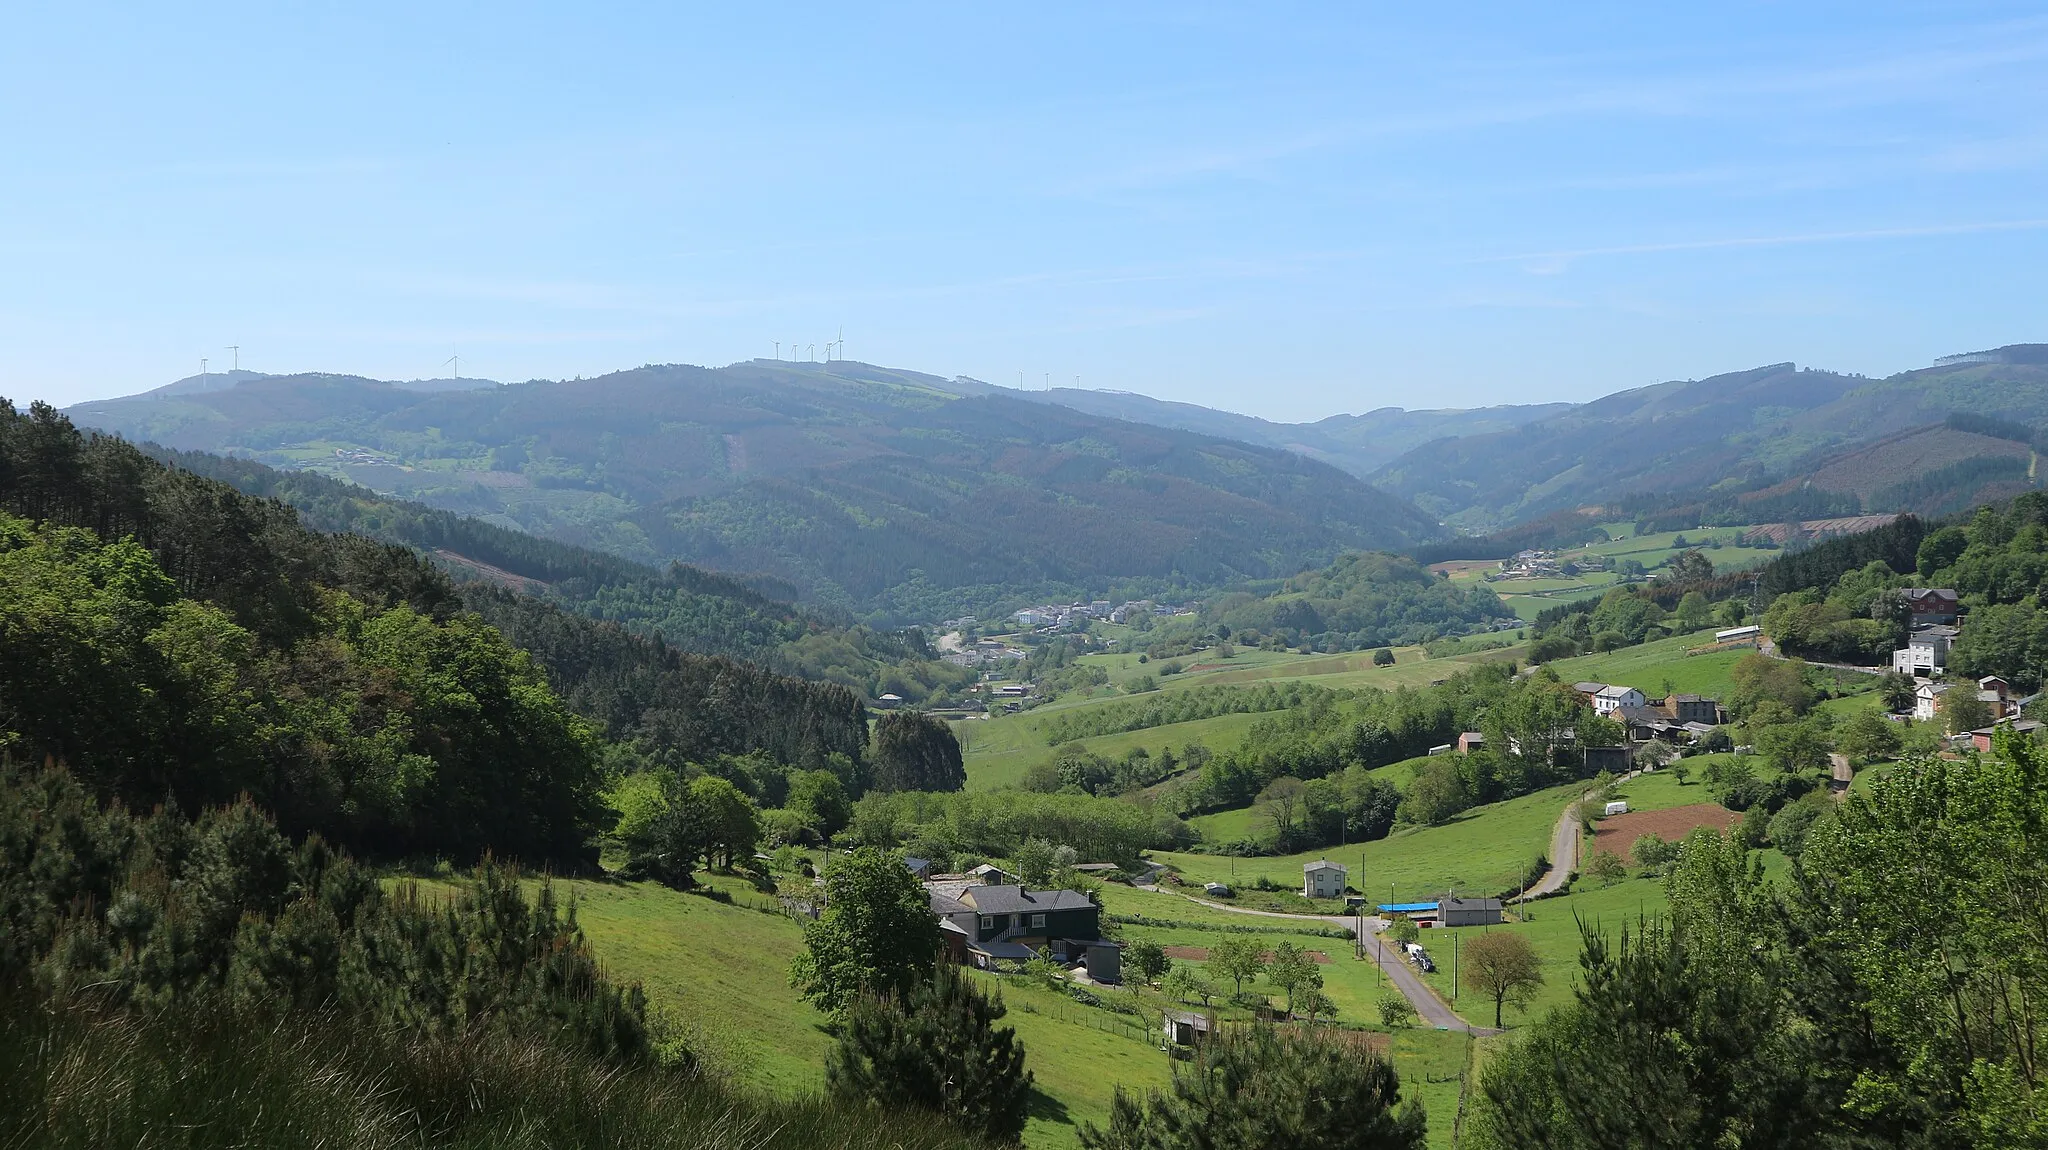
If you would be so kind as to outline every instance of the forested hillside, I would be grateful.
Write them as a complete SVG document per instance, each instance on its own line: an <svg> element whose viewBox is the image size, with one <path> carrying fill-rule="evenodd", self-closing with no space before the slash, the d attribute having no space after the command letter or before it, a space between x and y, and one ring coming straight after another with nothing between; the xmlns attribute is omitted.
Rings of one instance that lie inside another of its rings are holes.
<svg viewBox="0 0 2048 1150"><path fill-rule="evenodd" d="M24 414L0 403L0 606L0 695L8 756L65 762L100 793L142 803L214 804L248 792L294 834L315 831L364 851L473 858L481 850L580 867L594 861L594 835L610 826L599 797L602 759L615 770L757 756L784 769L831 769L858 793L867 738L864 707L849 689L781 677L744 662L688 654L487 584L459 588L408 548L306 529L294 509L158 463L118 439L84 436L42 404Z"/></svg>
<svg viewBox="0 0 2048 1150"><path fill-rule="evenodd" d="M1266 586L1264 591L1235 590L1207 599L1197 615L1172 618L1149 624L1130 640L1135 647L1162 656L1178 655L1219 639L1250 645L1277 644L1303 651L1337 652L1427 642L1514 618L1493 591L1483 586L1456 586L1408 558L1376 551L1344 554L1331 563Z"/></svg>
<svg viewBox="0 0 2048 1150"><path fill-rule="evenodd" d="M1952 364L1911 371L1878 380L1782 364L1620 392L1508 431L1467 436L1415 449L1371 476L1373 482L1461 528L1487 530L1585 505L1619 505L1631 497L1694 493L1697 500L1735 500L1739 491L1752 503L1739 520L1696 518L1684 527L1716 522L1766 522L1868 511L1949 510L1928 500L1958 485L1957 506L1976 496L1988 481L2013 478L2013 469L1952 476L1935 491L1891 490L1892 486L1965 461L2014 455L1980 419L2019 424L2021 441L2048 418L2048 368L2017 347L1998 362ZM1882 458L1857 452L1919 430L1939 428L1957 414L1980 423L1950 429L1975 438L1967 442L1938 434L1886 448ZM1799 502L1816 493L1834 502Z"/></svg>
<svg viewBox="0 0 2048 1150"><path fill-rule="evenodd" d="M419 549L463 580L501 584L591 618L617 622L635 634L659 638L680 651L731 656L799 677L843 684L872 699L888 692L913 702L944 700L972 681L972 673L939 661L918 631L881 632L789 604L797 589L780 581L754 580L783 599L740 581L677 562L659 570L617 556L543 538L472 517L390 497L314 472L277 470L252 460L143 445L142 451L179 469L225 482L246 493L289 503L317 531L354 533Z"/></svg>
<svg viewBox="0 0 2048 1150"><path fill-rule="evenodd" d="M807 365L755 362L714 370L683 366L647 367L587 380L424 394L354 377L304 376L248 380L231 389L83 404L72 413L84 424L185 450L233 450L279 466L319 468L373 488L659 566L674 558L741 575L766 574L793 583L807 599L878 621L926 621L1039 598L1214 586L1236 579L1286 577L1352 548L1405 546L1442 533L1431 517L1343 472L1291 452L1115 420L1015 398L997 388L851 364Z"/></svg>

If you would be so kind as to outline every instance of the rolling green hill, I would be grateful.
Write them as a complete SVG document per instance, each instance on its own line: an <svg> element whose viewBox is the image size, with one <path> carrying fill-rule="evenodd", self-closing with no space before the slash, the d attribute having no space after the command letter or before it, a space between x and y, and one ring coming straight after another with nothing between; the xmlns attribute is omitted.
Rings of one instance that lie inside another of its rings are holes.
<svg viewBox="0 0 2048 1150"><path fill-rule="evenodd" d="M1425 445L1401 456L1370 476L1374 483L1461 527L1480 531L1585 505L1613 504L1642 494L1756 491L1826 468L1833 456L1941 422L1958 412L2037 424L2048 418L2048 364L2033 345L2014 345L1969 362L1944 364L1876 380L1783 364L1620 392L1516 428ZM1875 470L1844 465L1856 474L1822 490L1876 494L1887 485L1910 480L1931 468L1904 455ZM1980 443L1967 457L2010 453L2010 449ZM1949 444L1940 453L1945 464L1954 462ZM1873 511L1912 509L1901 507L1865 507ZM1817 511L1785 518L1841 513Z"/></svg>
<svg viewBox="0 0 2048 1150"><path fill-rule="evenodd" d="M1216 586L1237 579L1286 577L1351 549L1403 547L1443 533L1431 517L1343 472L1293 452L1094 416L978 384L841 362L828 365L751 362L718 369L655 365L585 380L423 393L360 377L313 375L251 379L225 390L145 395L82 405L70 412L78 423L179 449L234 452L280 467L316 469L378 490L658 566L674 558L726 572L769 575L790 582L806 599L877 620L933 619L1051 596Z"/></svg>

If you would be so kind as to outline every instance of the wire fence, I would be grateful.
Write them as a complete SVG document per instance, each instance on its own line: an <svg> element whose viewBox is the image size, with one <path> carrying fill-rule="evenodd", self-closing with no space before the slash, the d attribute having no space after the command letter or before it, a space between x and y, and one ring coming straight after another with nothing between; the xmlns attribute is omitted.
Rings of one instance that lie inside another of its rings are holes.
<svg viewBox="0 0 2048 1150"><path fill-rule="evenodd" d="M1155 1045L1164 1040L1140 1019L1099 1009L1057 1003L1046 1006L1020 1001L1017 1006L1020 1011L1043 1016L1063 1023L1086 1025L1103 1032L1125 1037L1138 1042Z"/></svg>

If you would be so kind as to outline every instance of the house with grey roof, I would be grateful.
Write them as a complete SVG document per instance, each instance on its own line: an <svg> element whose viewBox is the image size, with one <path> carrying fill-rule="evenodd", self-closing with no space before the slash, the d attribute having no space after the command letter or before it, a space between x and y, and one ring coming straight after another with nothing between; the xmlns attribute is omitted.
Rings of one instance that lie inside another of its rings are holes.
<svg viewBox="0 0 2048 1150"><path fill-rule="evenodd" d="M1100 937L1100 908L1083 894L1069 890L1035 891L1015 884L954 886L929 888L933 913L965 934L965 949L975 964L986 967L997 961L1023 962L1045 951L1057 962L1086 962L1090 978L1101 983L1120 981L1119 946Z"/></svg>

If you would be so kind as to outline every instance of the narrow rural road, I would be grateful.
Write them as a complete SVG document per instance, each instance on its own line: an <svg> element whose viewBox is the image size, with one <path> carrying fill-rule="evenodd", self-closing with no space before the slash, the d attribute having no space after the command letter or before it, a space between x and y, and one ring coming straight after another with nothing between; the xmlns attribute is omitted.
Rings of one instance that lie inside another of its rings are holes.
<svg viewBox="0 0 2048 1150"><path fill-rule="evenodd" d="M1561 890L1579 865L1578 854L1580 837L1575 808L1580 800L1575 799L1562 813L1554 829L1548 855L1550 867L1537 881L1521 894L1522 899L1536 898Z"/></svg>
<svg viewBox="0 0 2048 1150"><path fill-rule="evenodd" d="M1497 1033L1491 1029L1473 1026L1461 1018L1432 990L1419 977L1381 936L1389 923L1378 916L1366 916L1364 945L1366 951L1395 988L1408 1000L1424 1023L1434 1028L1481 1035ZM1350 916L1303 915L1243 908L1182 894L1188 902L1226 912L1255 917L1289 920L1299 923L1319 923L1337 927L1357 938L1358 918ZM1157 884L1144 884L1139 888L1159 892Z"/></svg>
<svg viewBox="0 0 2048 1150"><path fill-rule="evenodd" d="M1839 801L1845 798L1853 781L1854 772L1846 755L1836 752L1829 755L1831 771L1830 788L1834 799Z"/></svg>
<svg viewBox="0 0 2048 1150"><path fill-rule="evenodd" d="M1535 898L1562 890L1573 871L1579 869L1579 855L1581 839L1574 808L1591 792L1582 791L1577 798L1568 803L1554 828L1548 855L1550 866L1543 876L1520 895L1520 899ZM1616 780L1616 786L1627 782L1645 773L1639 769L1630 771Z"/></svg>

